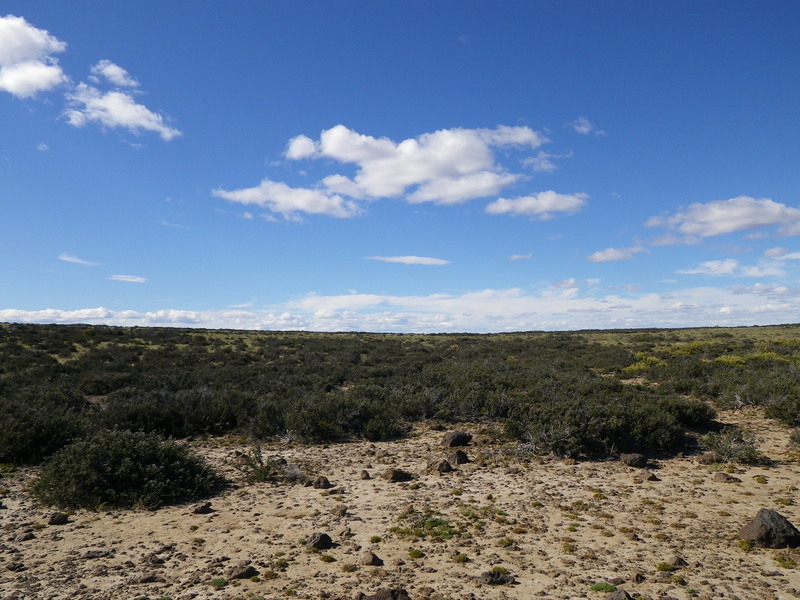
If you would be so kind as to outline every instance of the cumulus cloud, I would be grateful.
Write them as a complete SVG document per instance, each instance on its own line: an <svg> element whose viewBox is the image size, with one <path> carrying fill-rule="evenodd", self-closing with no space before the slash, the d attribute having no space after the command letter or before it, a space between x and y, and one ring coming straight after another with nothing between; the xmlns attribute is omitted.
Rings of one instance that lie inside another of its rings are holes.
<svg viewBox="0 0 800 600"><path fill-rule="evenodd" d="M488 205L485 210L490 214L508 214L514 216L527 216L542 220L552 218L556 212L571 214L578 212L586 203L588 195L584 193L568 194L561 194L549 190L532 195L510 199L500 198Z"/></svg>
<svg viewBox="0 0 800 600"><path fill-rule="evenodd" d="M778 259L787 260L796 260L800 259L800 252L791 252L784 248L780 247L776 247L764 251L763 256L766 258Z"/></svg>
<svg viewBox="0 0 800 600"><path fill-rule="evenodd" d="M59 260L66 262L88 266L98 266L98 263L93 262L81 259L73 255L63 253L58 256Z"/></svg>
<svg viewBox="0 0 800 600"><path fill-rule="evenodd" d="M374 260L383 262L418 265L435 266L439 266L451 264L451 261L436 258L415 256L375 256L367 257L367 260Z"/></svg>
<svg viewBox="0 0 800 600"><path fill-rule="evenodd" d="M125 69L106 59L103 59L90 68L95 82L101 77L118 87L138 87L139 84Z"/></svg>
<svg viewBox="0 0 800 600"><path fill-rule="evenodd" d="M340 124L321 132L317 141L303 134L290 138L283 155L290 161L326 159L356 167L353 176L338 173L328 175L315 185L307 188L291 188L298 192L295 196L281 195L287 201L275 204L266 201L263 207L286 215L309 211L302 202L292 205L292 200L313 196L328 206L334 204L345 209L335 208L316 212L336 216L352 216L359 213L356 202L403 197L409 203L460 204L474 199L495 196L505 188L523 179L523 175L512 172L497 162L495 150L499 148L513 148L524 151L536 149L550 140L529 127L498 126L493 129L483 128L473 129L457 128L440 130L397 142L387 137L376 137L359 133ZM219 189L213 192L219 197L236 201L241 192L260 189L265 185L263 181L261 186L230 191ZM265 179L271 187L282 184Z"/></svg>
<svg viewBox="0 0 800 600"><path fill-rule="evenodd" d="M651 217L645 224L650 227L660 227L677 232L683 236L703 238L742 231L749 231L776 226L778 234L786 236L800 235L800 210L766 198L757 199L747 196L740 196L732 199L692 204L683 211L670 216Z"/></svg>
<svg viewBox="0 0 800 600"><path fill-rule="evenodd" d="M585 117L580 117L569 123L569 126L576 132L582 135L590 135L601 136L606 135L605 131L597 128L590 120Z"/></svg>
<svg viewBox="0 0 800 600"><path fill-rule="evenodd" d="M27 22L24 18L9 15L0 18L0 89L20 98L34 97L37 93L52 89L66 82L67 78L53 55L65 51L67 45L50 34L46 30L38 29Z"/></svg>
<svg viewBox="0 0 800 600"><path fill-rule="evenodd" d="M214 190L212 195L226 200L247 205L255 205L291 218L299 212L310 214L319 214L342 218L349 217L359 214L360 210L355 202L348 200L337 194L331 194L321 190L291 187L284 183L264 179L258 186L229 191L221 189Z"/></svg>
<svg viewBox="0 0 800 600"><path fill-rule="evenodd" d="M116 275L111 275L108 279L112 281L116 281L132 283L146 283L147 279L141 276L129 275L118 274Z"/></svg>
<svg viewBox="0 0 800 600"><path fill-rule="evenodd" d="M121 128L136 133L142 130L158 133L162 139L169 141L183 134L178 130L166 124L165 117L136 102L131 93L117 89L105 92L95 87L82 82L66 95L70 106L64 113L68 123L76 127L82 127L88 123L95 122L106 128Z"/></svg>
<svg viewBox="0 0 800 600"><path fill-rule="evenodd" d="M609 262L630 259L636 254L648 251L640 246L633 246L635 247L621 248L615 248L611 247L594 253L588 256L588 260L595 262Z"/></svg>

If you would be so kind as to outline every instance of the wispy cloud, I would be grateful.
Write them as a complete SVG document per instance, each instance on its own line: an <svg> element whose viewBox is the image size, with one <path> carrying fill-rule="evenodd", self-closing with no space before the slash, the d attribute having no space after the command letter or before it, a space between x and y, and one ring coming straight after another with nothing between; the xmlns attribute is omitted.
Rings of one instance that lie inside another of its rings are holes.
<svg viewBox="0 0 800 600"><path fill-rule="evenodd" d="M58 259L65 262L83 265L88 266L98 266L99 263L81 259L73 255L63 253L58 256Z"/></svg>
<svg viewBox="0 0 800 600"><path fill-rule="evenodd" d="M560 194L550 190L531 195L509 199L501 198L489 204L485 209L488 214L506 214L514 216L526 216L541 220L545 220L553 217L555 213L561 213L572 214L577 212L585 206L588 195L584 193L568 194Z"/></svg>
<svg viewBox="0 0 800 600"><path fill-rule="evenodd" d="M734 259L705 261L694 267L688 269L675 271L679 274L720 276L725 275L732 275L744 277L753 277L784 276L783 264L776 261L762 261L756 265L741 265L738 260Z"/></svg>
<svg viewBox="0 0 800 600"><path fill-rule="evenodd" d="M118 274L109 276L108 280L116 281L132 283L146 283L147 279L141 276L129 275Z"/></svg>
<svg viewBox="0 0 800 600"><path fill-rule="evenodd" d="M589 135L602 136L606 135L606 132L596 127L590 120L585 117L579 117L568 124L574 131L582 135Z"/></svg>
<svg viewBox="0 0 800 600"><path fill-rule="evenodd" d="M66 83L67 79L54 55L66 51L67 44L52 36L48 31L36 28L20 17L9 15L0 18L0 90L7 92L19 98L28 98Z"/></svg>
<svg viewBox="0 0 800 600"><path fill-rule="evenodd" d="M529 253L525 254L513 254L507 258L510 261L529 260L533 257L532 253Z"/></svg>
<svg viewBox="0 0 800 600"><path fill-rule="evenodd" d="M615 248L611 247L600 251L595 252L587 257L589 261L596 262L609 262L629 259L638 253L647 252L646 248L639 246L632 246L634 247L622 248Z"/></svg>
<svg viewBox="0 0 800 600"><path fill-rule="evenodd" d="M396 263L412 265L441 266L451 264L451 261L436 258L415 256L371 256L365 258L368 260L372 260L391 263Z"/></svg>

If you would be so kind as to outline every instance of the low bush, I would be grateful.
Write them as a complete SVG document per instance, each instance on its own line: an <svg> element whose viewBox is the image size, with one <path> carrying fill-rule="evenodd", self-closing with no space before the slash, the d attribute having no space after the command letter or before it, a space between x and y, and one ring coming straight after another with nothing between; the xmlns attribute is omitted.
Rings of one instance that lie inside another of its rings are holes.
<svg viewBox="0 0 800 600"><path fill-rule="evenodd" d="M706 449L713 454L716 462L725 463L760 464L767 462L766 457L757 449L755 434L750 430L738 427L726 427L722 431L708 434L701 438L701 442Z"/></svg>
<svg viewBox="0 0 800 600"><path fill-rule="evenodd" d="M110 430L100 432L69 445L52 456L43 466L40 476L31 489L40 502L65 508L98 508L105 507L153 509L165 504L183 500L193 500L207 495L221 483L221 478L203 459L197 456L187 447L176 442L168 441L154 434Z"/></svg>

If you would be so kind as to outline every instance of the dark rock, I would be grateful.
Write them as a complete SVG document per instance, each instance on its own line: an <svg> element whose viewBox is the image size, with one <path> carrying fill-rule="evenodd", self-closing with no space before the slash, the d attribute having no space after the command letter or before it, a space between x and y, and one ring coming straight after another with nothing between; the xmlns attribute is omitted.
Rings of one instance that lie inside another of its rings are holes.
<svg viewBox="0 0 800 600"><path fill-rule="evenodd" d="M228 579L248 579L257 576L259 573L255 567L245 562L243 562L229 568L226 574Z"/></svg>
<svg viewBox="0 0 800 600"><path fill-rule="evenodd" d="M370 566L382 566L384 563L382 559L381 559L371 551L365 551L361 556L359 561L361 565Z"/></svg>
<svg viewBox="0 0 800 600"><path fill-rule="evenodd" d="M457 465L466 464L470 462L467 454L462 450L457 450L448 455L447 460L452 464Z"/></svg>
<svg viewBox="0 0 800 600"><path fill-rule="evenodd" d="M617 589L617 590L604 597L608 600L632 600L632 596L622 589Z"/></svg>
<svg viewBox="0 0 800 600"><path fill-rule="evenodd" d="M66 524L70 521L68 517L65 513L59 512L54 512L49 516L48 521L48 525L62 525Z"/></svg>
<svg viewBox="0 0 800 600"><path fill-rule="evenodd" d="M446 432L443 438L443 445L446 447L459 447L468 445L472 439L472 435L465 432L456 431Z"/></svg>
<svg viewBox="0 0 800 600"><path fill-rule="evenodd" d="M409 481L413 478L412 474L400 469L388 469L382 473L381 472L381 477L386 480L390 482L402 482Z"/></svg>
<svg viewBox="0 0 800 600"><path fill-rule="evenodd" d="M358 593L353 600L411 600L411 599L406 590L401 588L395 588L393 589L385 588L383 589L379 589L375 594L367 595L363 593Z"/></svg>
<svg viewBox="0 0 800 600"><path fill-rule="evenodd" d="M17 542L27 541L35 538L36 537L34 533L30 531L26 531L18 534L14 537L14 541Z"/></svg>
<svg viewBox="0 0 800 600"><path fill-rule="evenodd" d="M508 573L493 571L487 571L476 578L481 583L489 585L503 585L512 584L516 581L514 577Z"/></svg>
<svg viewBox="0 0 800 600"><path fill-rule="evenodd" d="M796 547L800 546L800 531L778 512L771 509L761 509L750 523L741 528L738 534L740 539L750 541L759 546L770 548L777 548Z"/></svg>
<svg viewBox="0 0 800 600"><path fill-rule="evenodd" d="M739 483L743 480L723 472L716 472L712 477L713 481L717 482L726 483Z"/></svg>
<svg viewBox="0 0 800 600"><path fill-rule="evenodd" d="M360 479L363 480L367 480L371 479L369 472L365 470L362 470L360 474Z"/></svg>
<svg viewBox="0 0 800 600"><path fill-rule="evenodd" d="M647 481L656 482L661 481L661 480L656 474L651 471L647 471L644 475L644 479Z"/></svg>
<svg viewBox="0 0 800 600"><path fill-rule="evenodd" d="M333 544L331 537L325 533L314 533L309 537L306 545L317 550L326 550L332 548Z"/></svg>
<svg viewBox="0 0 800 600"><path fill-rule="evenodd" d="M348 510L346 506L340 504L334 507L330 510L331 514L338 517L343 517L347 514L347 510Z"/></svg>
<svg viewBox="0 0 800 600"><path fill-rule="evenodd" d="M709 465L718 462L718 458L716 454L712 452L707 452L697 456L697 463L704 465Z"/></svg>
<svg viewBox="0 0 800 600"><path fill-rule="evenodd" d="M20 572L26 570L26 568L24 564L20 562L11 562L6 566L7 570L14 572Z"/></svg>
<svg viewBox="0 0 800 600"><path fill-rule="evenodd" d="M114 555L114 552L111 550L101 550L98 549L94 550L89 550L84 553L80 558L87 560L110 557Z"/></svg>
<svg viewBox="0 0 800 600"><path fill-rule="evenodd" d="M429 464L429 468L431 471L435 471L439 473L446 473L451 472L454 470L451 464L446 460L440 460L438 461L434 460Z"/></svg>
<svg viewBox="0 0 800 600"><path fill-rule="evenodd" d="M688 566L688 562L679 555L673 555L665 561L668 565L676 567Z"/></svg>
<svg viewBox="0 0 800 600"><path fill-rule="evenodd" d="M195 505L192 510L192 514L207 514L212 512L213 510L210 502L204 502Z"/></svg>
<svg viewBox="0 0 800 600"><path fill-rule="evenodd" d="M631 467L636 468L645 468L647 465L647 458L643 455L635 453L626 454L624 453L620 455L620 461L624 464Z"/></svg>
<svg viewBox="0 0 800 600"><path fill-rule="evenodd" d="M312 487L316 489L328 489L334 487L331 483L327 478L323 476L319 476L314 482L313 480Z"/></svg>

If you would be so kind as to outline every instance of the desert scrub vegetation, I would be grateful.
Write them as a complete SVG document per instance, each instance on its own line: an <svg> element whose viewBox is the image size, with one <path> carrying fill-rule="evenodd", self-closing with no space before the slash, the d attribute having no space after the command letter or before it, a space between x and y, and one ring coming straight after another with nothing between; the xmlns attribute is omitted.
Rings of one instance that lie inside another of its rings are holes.
<svg viewBox="0 0 800 600"><path fill-rule="evenodd" d="M191 452L189 448L174 441L167 441L154 434L120 431L102 431L66 446L47 460L32 488L33 494L44 504L68 508L154 508L181 500L192 500L208 495L222 482L219 475L203 460Z"/></svg>
<svg viewBox="0 0 800 600"><path fill-rule="evenodd" d="M700 440L703 446L713 455L715 462L724 463L736 463L753 465L767 463L768 459L757 449L755 433L747 429L733 426L724 428L720 431L706 434Z"/></svg>
<svg viewBox="0 0 800 600"><path fill-rule="evenodd" d="M628 450L655 453L681 449L687 430L708 430L716 407L763 406L768 415L794 426L800 422L800 326L718 329L599 331L544 333L409 335L241 331L65 325L0 324L0 401L5 413L0 435L0 463L35 464L91 432L111 430L151 433L167 438L234 434L256 441L276 438L312 443L361 439L385 440L404 435L412 423L431 419L450 424L466 421L500 423L499 431L533 452L569 456L604 457Z"/></svg>

